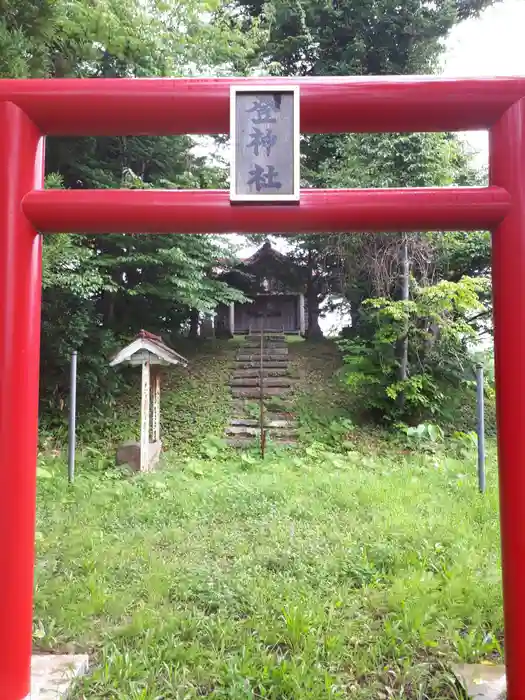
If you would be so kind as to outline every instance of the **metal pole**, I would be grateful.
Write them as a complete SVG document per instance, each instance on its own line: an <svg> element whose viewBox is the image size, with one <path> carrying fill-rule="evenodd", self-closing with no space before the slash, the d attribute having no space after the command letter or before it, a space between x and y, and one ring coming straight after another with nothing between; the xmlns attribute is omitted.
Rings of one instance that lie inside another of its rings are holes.
<svg viewBox="0 0 525 700"><path fill-rule="evenodd" d="M75 465L76 435L76 406L77 372L77 351L73 351L71 358L70 383L69 417L68 430L68 480L70 484L74 481Z"/></svg>
<svg viewBox="0 0 525 700"><path fill-rule="evenodd" d="M260 351L260 366L259 370L260 390L260 413L259 417L260 429L260 447L262 460L264 459L265 453L265 439L266 437L264 427L264 383L263 385L264 377L264 361L263 357L264 347L264 316L262 317Z"/></svg>
<svg viewBox="0 0 525 700"><path fill-rule="evenodd" d="M476 365L476 388L477 400L476 404L477 420L477 441L478 463L478 480L480 493L485 493L486 489L485 462L485 440L484 417L484 386L483 369L482 365Z"/></svg>

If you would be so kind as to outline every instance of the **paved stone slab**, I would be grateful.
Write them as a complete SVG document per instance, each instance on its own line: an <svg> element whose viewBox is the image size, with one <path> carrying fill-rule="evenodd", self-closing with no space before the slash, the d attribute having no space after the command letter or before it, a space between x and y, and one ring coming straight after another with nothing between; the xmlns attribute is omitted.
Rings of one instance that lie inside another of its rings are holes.
<svg viewBox="0 0 525 700"><path fill-rule="evenodd" d="M503 700L505 696L506 682L504 666L500 665L484 664L459 664L451 667L455 674L462 683L469 696L472 700Z"/></svg>
<svg viewBox="0 0 525 700"><path fill-rule="evenodd" d="M31 662L31 696L26 700L65 700L75 679L87 671L89 663L89 655L48 655L33 655Z"/></svg>

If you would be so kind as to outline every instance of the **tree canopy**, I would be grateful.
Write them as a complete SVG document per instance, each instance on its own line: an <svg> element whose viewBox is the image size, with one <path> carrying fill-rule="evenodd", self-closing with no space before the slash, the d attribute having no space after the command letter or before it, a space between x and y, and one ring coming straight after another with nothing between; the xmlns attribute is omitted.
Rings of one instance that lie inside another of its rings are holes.
<svg viewBox="0 0 525 700"><path fill-rule="evenodd" d="M67 366L70 353L79 349L82 392L79 398L90 406L113 390L116 378L107 368L107 357L119 337L132 335L143 326L174 335L196 311L210 311L218 302L238 298L240 293L210 275L213 261L229 252L229 244L219 236L152 236L106 235L95 237L71 236L66 232L46 238L44 246L44 277L42 355L42 399L46 416L61 407L67 384ZM233 63L250 55L256 42L257 30L247 31L232 17L209 20L218 3L199 0L104 0L94 3L84 0L15 0L1 0L0 5L0 77L30 78L167 76L233 70ZM46 157L47 186L73 188L204 188L225 186L225 172L195 155L192 138L174 137L48 138Z"/></svg>
<svg viewBox="0 0 525 700"><path fill-rule="evenodd" d="M457 22L480 13L494 0L361 0L292 0L241 1L237 0L99 0L0 0L0 77L93 78L248 73L301 76L431 73L436 68L447 34ZM209 312L219 303L241 298L241 293L213 274L214 262L230 255L230 243L210 230L210 236L134 235L71 236L68 232L46 238L44 248L44 276L42 366L42 399L48 416L61 408L67 383L68 356L74 348L81 352L82 399L88 407L114 389L115 375L107 370L107 355L117 342L145 326L171 336L194 323L199 313ZM466 275L483 277L489 267L487 234L468 237L452 231L440 236L373 235L366 232L351 236L293 236L293 255L302 273L307 294L310 335L319 335L319 310L325 299L336 296L351 304L355 327L370 298L398 299L410 276L419 290L440 279L456 285ZM480 179L461 143L450 134L303 136L302 177L304 187L377 187L476 183ZM49 138L47 144L47 186L71 188L213 188L227 185L226 169L198 155L191 137L121 137L97 138Z"/></svg>
<svg viewBox="0 0 525 700"><path fill-rule="evenodd" d="M489 240L484 232L467 236L453 231L445 234L381 234L364 232L354 235L297 236L292 239L294 255L305 271L311 336L321 335L318 319L322 302L336 297L350 305L355 352L364 347L368 362L386 325L396 333L387 335L393 351L386 384L380 384L383 399L391 399L395 414L407 407L403 392L427 396L433 392L415 379L420 373L417 338L425 327L432 336L436 325L443 325L451 309L429 321L428 306L408 301L413 294L422 300L436 300L447 294L461 296L461 289L442 285L442 295L421 291L441 280L466 286L465 275L481 276L488 270ZM260 49L259 60L266 70L277 75L402 75L435 72L444 47L444 41L454 25L493 4L493 0L407 0L404 4L387 0L369 0L364 2L305 0L289 3L278 0L238 2L247 27L255 20L263 22L269 39ZM302 138L303 187L418 187L480 184L481 177L463 143L453 134L375 134L319 135ZM374 300L380 300L399 322L389 326L388 313L376 314ZM461 332L456 333L453 353L456 358L465 351ZM377 373L386 366L384 355L376 354L373 364ZM433 370L427 362L422 375L428 380ZM388 383L398 381L397 389L385 394ZM461 312L475 317L474 306ZM368 378L373 385L376 379L372 370ZM482 296L482 286L474 286ZM430 356L438 363L436 352Z"/></svg>

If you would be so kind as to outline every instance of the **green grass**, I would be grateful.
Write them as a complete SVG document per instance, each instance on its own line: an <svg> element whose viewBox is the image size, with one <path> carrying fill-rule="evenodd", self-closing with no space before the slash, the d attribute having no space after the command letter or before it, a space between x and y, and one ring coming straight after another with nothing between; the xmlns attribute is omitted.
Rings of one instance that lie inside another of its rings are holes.
<svg viewBox="0 0 525 700"><path fill-rule="evenodd" d="M76 688L73 698L144 700L208 698L295 700L320 700L324 698L388 699L462 698L448 669L451 662L499 658L502 627L496 480L493 459L489 466L489 490L484 498L477 493L473 458L463 462L441 454L412 455L390 444L374 448L360 442L347 454L333 454L311 444L304 452L275 455L262 463L252 456L221 453L214 462L172 456L162 472L127 479L104 463L83 462L73 488L66 485L63 462L47 458L39 480L35 628L35 645L41 649L59 651L87 650L92 654L93 670Z"/></svg>
<svg viewBox="0 0 525 700"><path fill-rule="evenodd" d="M351 397L339 375L342 363L340 354L334 342L330 340L315 341L289 347L292 376L297 377L294 401L294 410L299 423L301 443L305 444L316 442L335 448L345 439L349 431L344 427L349 425L349 414L354 418L356 413L349 404Z"/></svg>

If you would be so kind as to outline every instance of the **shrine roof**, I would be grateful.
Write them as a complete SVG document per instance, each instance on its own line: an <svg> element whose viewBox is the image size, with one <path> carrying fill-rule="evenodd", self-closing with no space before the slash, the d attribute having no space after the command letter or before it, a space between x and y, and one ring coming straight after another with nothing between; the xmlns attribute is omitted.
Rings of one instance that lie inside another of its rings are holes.
<svg viewBox="0 0 525 700"><path fill-rule="evenodd" d="M126 363L133 365L141 364L147 359L154 365L176 365L180 364L186 368L188 361L174 350L164 343L161 337L144 330L141 330L135 339L129 344L120 350L109 363L111 367Z"/></svg>

